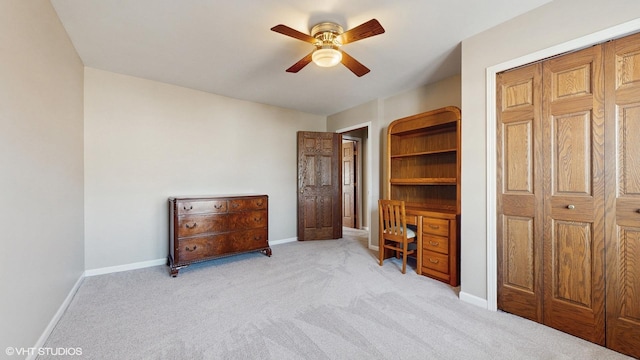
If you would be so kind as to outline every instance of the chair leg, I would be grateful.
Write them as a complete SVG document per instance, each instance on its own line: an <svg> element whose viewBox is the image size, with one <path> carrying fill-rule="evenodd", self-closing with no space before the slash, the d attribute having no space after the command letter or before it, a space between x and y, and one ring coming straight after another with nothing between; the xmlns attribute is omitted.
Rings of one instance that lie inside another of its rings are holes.
<svg viewBox="0 0 640 360"><path fill-rule="evenodd" d="M403 244L403 249L402 253L403 257L403 262L402 273L405 274L406 274L406 268L408 253L407 255L408 249L408 243L406 240Z"/></svg>
<svg viewBox="0 0 640 360"><path fill-rule="evenodd" d="M407 251L406 249L403 251L402 262L402 273L405 274L406 274L407 255Z"/></svg>

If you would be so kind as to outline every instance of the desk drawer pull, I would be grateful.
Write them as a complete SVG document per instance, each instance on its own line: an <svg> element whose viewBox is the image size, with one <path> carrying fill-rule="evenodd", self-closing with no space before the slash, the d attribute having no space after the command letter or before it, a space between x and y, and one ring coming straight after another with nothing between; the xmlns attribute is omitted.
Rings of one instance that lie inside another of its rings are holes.
<svg viewBox="0 0 640 360"><path fill-rule="evenodd" d="M439 227L440 226L431 224L428 226L432 229L439 229Z"/></svg>
<svg viewBox="0 0 640 360"><path fill-rule="evenodd" d="M433 241L429 241L429 244L433 246L437 246L441 243Z"/></svg>
<svg viewBox="0 0 640 360"><path fill-rule="evenodd" d="M436 259L429 258L429 261L434 264L438 264L440 262L438 261L440 260Z"/></svg>

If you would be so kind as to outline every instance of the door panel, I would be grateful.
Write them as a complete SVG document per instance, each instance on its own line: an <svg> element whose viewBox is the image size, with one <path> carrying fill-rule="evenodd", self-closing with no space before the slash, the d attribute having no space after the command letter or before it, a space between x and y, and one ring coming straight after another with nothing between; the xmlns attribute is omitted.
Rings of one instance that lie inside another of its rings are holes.
<svg viewBox="0 0 640 360"><path fill-rule="evenodd" d="M606 103L606 111L608 115L606 122L606 172L607 176L606 203L607 242L606 246L607 278L606 296L607 300L607 346L615 350L640 358L640 35L634 35L605 44Z"/></svg>
<svg viewBox="0 0 640 360"><path fill-rule="evenodd" d="M542 323L542 220L542 207L537 205L542 202L542 176L536 173L542 167L541 160L540 93L542 74L541 63L499 74L497 81L499 91L497 100L498 114L497 142L498 156L498 221L497 226L498 242L498 308L505 311Z"/></svg>
<svg viewBox="0 0 640 360"><path fill-rule="evenodd" d="M355 227L356 220L355 207L355 148L355 142L344 140L342 146L343 183L343 197L342 201L343 207L343 226L353 228Z"/></svg>
<svg viewBox="0 0 640 360"><path fill-rule="evenodd" d="M309 240L336 239L342 237L341 185L342 169L340 163L341 135L336 133L298 132L298 240Z"/></svg>
<svg viewBox="0 0 640 360"><path fill-rule="evenodd" d="M604 174L604 89L601 45L543 62L543 107L544 201L544 320L545 324L596 343L604 345Z"/></svg>

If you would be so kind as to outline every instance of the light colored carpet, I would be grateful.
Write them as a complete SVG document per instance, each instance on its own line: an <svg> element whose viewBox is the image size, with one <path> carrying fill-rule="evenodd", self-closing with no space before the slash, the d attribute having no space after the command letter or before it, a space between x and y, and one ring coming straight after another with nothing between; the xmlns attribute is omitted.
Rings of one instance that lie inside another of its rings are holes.
<svg viewBox="0 0 640 360"><path fill-rule="evenodd" d="M552 329L506 313L488 311L460 301L454 289L442 283L414 273L412 266L403 276L398 260L388 260L382 268L377 264L377 253L367 250L365 239L357 236L357 232L347 232L343 240L296 242L274 246L271 259L259 253L246 254L196 265L182 270L177 278L171 278L165 266L86 278L68 309L47 341L46 347L81 347L82 359L472 359L627 359L623 355Z"/></svg>

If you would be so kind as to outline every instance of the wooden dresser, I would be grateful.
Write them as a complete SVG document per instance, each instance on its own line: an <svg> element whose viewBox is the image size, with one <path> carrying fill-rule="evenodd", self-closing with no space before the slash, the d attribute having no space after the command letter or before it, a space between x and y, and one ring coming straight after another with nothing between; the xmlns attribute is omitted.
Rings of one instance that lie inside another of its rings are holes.
<svg viewBox="0 0 640 360"><path fill-rule="evenodd" d="M176 197L169 198L169 253L167 261L171 276L176 277L180 269L194 263L242 253L258 251L264 252L267 256L271 256L272 251L268 243L268 195L227 195L225 196Z"/></svg>

